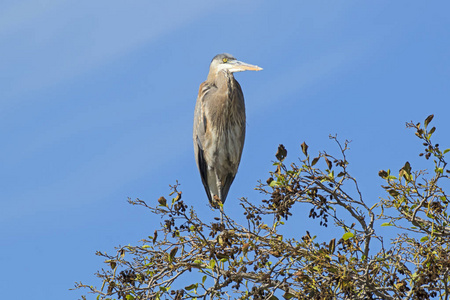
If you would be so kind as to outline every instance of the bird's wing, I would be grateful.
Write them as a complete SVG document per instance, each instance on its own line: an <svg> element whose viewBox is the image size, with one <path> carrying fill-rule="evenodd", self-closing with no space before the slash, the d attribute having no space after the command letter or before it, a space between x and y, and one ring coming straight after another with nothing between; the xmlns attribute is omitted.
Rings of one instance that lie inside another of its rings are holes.
<svg viewBox="0 0 450 300"><path fill-rule="evenodd" d="M223 181L223 186L222 186L220 198L223 204L225 201L227 196L232 183L233 183L235 176L234 174L230 173L229 173L226 178L224 182Z"/></svg>
<svg viewBox="0 0 450 300"><path fill-rule="evenodd" d="M194 150L196 162L201 176L202 182L204 187L210 203L213 203L213 201L210 190L207 173L208 165L205 159L203 147L207 128L207 121L203 107L203 98L207 91L208 87L206 83L202 83L199 89L199 93L195 109L194 122L193 138L194 144Z"/></svg>
<svg viewBox="0 0 450 300"><path fill-rule="evenodd" d="M245 107L244 96L240 85L238 81L235 80L236 89L234 90L235 92L235 96L234 94L235 99L239 99L237 101L238 106L238 110L240 114L240 118L242 119L242 125L240 128L241 131L239 137L239 144L241 145L240 152L239 161L240 161L243 149L245 139L246 127L246 120Z"/></svg>
<svg viewBox="0 0 450 300"><path fill-rule="evenodd" d="M197 144L196 159L198 168L201 176L202 182L204 187L210 203L213 203L213 201L210 190L207 178L207 169L208 167L206 162L204 158L204 152L199 138L197 138Z"/></svg>
<svg viewBox="0 0 450 300"><path fill-rule="evenodd" d="M236 168L231 171L233 172L228 173L224 180L222 181L222 185L220 198L224 204L230 188L235 178L238 168L241 157L244 144L246 127L245 124L246 120L245 113L245 107L244 98L240 84L235 80L233 78L233 83L235 87L233 91L232 97L234 102L237 107L237 118L242 122L239 127L239 134L236 136L237 140L237 145L239 145L238 154L239 152L239 157L237 157L237 161L233 164Z"/></svg>

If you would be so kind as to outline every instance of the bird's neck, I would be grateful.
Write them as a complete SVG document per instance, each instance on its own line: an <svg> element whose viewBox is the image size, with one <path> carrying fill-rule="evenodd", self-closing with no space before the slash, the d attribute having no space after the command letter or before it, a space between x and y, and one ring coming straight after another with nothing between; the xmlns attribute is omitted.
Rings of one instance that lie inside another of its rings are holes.
<svg viewBox="0 0 450 300"><path fill-rule="evenodd" d="M234 77L232 73L225 71L219 71L213 76L208 76L208 81L213 84L220 90L226 91L229 87L231 85L234 83Z"/></svg>

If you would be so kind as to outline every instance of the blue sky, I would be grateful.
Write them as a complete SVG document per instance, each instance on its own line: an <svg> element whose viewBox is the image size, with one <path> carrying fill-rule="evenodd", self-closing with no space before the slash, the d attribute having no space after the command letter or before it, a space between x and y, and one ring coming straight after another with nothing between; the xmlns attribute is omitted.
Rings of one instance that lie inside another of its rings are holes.
<svg viewBox="0 0 450 300"><path fill-rule="evenodd" d="M205 216L211 213L195 164L192 146L192 117L199 84L206 79L210 60L218 53L229 52L240 60L264 67L262 72L246 72L235 75L245 92L247 115L247 136L240 168L225 205L227 211L238 216L237 198L244 196L257 203L262 197L253 189L259 179L266 180L278 144L285 144L291 162L300 154L300 144L306 140L312 151L337 151L336 147L328 138L329 133L352 141L349 157L352 173L359 179L366 201L373 204L382 194L377 171L389 168L397 170L409 159L414 169L426 165L417 156L422 146L405 127L405 121L421 121L429 114L435 113L436 141L448 149L450 137L448 119L450 88L450 4L445 1L282 1L131 1L125 2L99 1L5 0L0 5L0 131L0 248L1 281L3 298L38 299L77 299L81 292L68 291L76 280L96 284L93 274L103 263L94 254L95 250L112 252L115 245L133 243L153 232L160 220L141 209L128 205L125 199L138 197L151 203L169 191L168 185L180 181L184 200ZM300 231L312 230L318 225L305 217L309 208L305 207L305 214L294 219Z"/></svg>

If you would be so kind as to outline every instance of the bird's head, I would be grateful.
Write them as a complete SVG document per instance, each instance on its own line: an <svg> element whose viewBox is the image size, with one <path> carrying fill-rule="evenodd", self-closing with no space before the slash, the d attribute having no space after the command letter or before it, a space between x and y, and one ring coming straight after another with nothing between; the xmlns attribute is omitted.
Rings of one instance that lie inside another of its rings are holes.
<svg viewBox="0 0 450 300"><path fill-rule="evenodd" d="M219 54L215 56L212 60L210 67L210 72L217 73L221 71L230 72L228 73L240 72L248 70L258 71L263 69L255 65L248 64L244 62L239 61L231 55L226 53L222 53L224 54Z"/></svg>

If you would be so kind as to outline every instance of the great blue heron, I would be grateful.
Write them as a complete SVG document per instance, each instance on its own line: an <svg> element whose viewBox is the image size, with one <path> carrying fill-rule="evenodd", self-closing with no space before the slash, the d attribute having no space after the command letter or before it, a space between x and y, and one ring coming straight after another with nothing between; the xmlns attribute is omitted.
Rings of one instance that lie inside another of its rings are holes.
<svg viewBox="0 0 450 300"><path fill-rule="evenodd" d="M235 79L232 73L248 70L258 71L263 68L236 60L232 55L224 53L215 56L212 60L207 80L200 85L195 109L193 135L195 157L202 181L210 203L215 208L220 208L219 203L224 203L231 185L237 172L240 161L244 143L246 119L244 97L239 83Z"/></svg>

